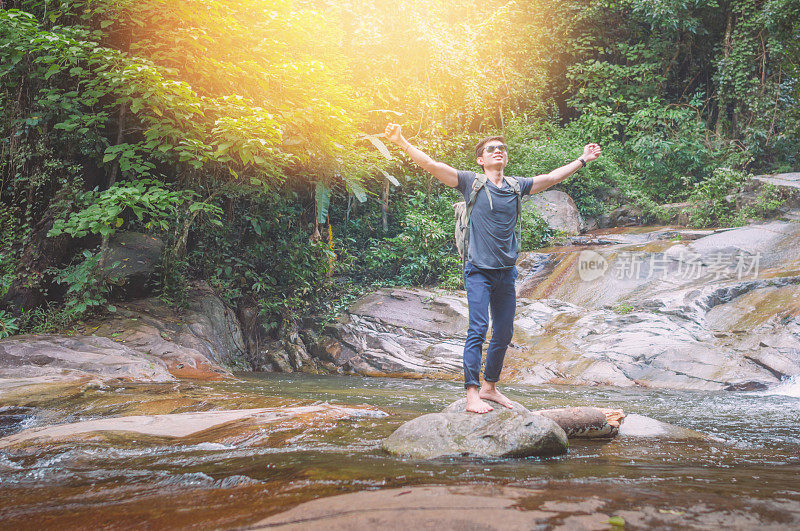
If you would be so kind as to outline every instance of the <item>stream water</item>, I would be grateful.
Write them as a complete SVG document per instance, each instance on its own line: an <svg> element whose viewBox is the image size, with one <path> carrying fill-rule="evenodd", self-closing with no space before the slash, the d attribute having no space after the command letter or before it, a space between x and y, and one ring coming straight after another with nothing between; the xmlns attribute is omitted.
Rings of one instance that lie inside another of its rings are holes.
<svg viewBox="0 0 800 531"><path fill-rule="evenodd" d="M459 458L420 462L388 456L381 451L379 442L403 422L421 414L438 411L461 396L461 385L447 381L270 374L245 374L237 381L88 388L65 397L43 394L10 403L0 400L1 414L16 414L21 423L4 425L4 436L28 427L114 416L302 405L324 402L348 405L369 405L389 413L385 416L368 416L315 425L296 424L262 432L238 443L188 440L177 443L168 439L125 435L0 450L0 528L82 527L215 528L245 527L308 500L349 492L421 485L460 485L491 484L542 489L553 499L599 498L605 502L604 512L646 508L659 514L677 515L687 526L710 527L722 525L782 527L800 524L800 381L789 381L768 393L701 392L589 387L505 386L508 395L531 409L585 405L615 407L714 436L706 440L623 436L611 441L572 441L569 453L557 458L486 460Z"/></svg>

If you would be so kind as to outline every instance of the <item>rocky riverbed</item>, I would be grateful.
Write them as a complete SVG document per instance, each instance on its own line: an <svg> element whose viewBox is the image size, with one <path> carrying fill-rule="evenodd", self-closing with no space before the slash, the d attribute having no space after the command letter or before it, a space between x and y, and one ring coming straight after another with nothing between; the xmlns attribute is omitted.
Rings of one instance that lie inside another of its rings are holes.
<svg viewBox="0 0 800 531"><path fill-rule="evenodd" d="M755 390L770 388L800 373L800 221L800 211L791 211L785 219L728 229L694 230L671 227L644 227L601 229L570 238L568 244L523 254L519 262L518 301L514 335L503 374L504 382L629 386L653 388ZM165 381L177 378L214 379L229 377L231 369L461 379L461 357L467 326L466 296L463 292L387 287L358 299L338 320L323 327L313 318L278 341L260 341L249 311L229 309L207 286L198 285L190 292L188 309L177 312L153 297L122 303L114 316L85 324L67 336L20 336L0 341L0 389L35 383L81 379L88 381Z"/></svg>
<svg viewBox="0 0 800 531"><path fill-rule="evenodd" d="M636 386L653 388L754 390L771 387L800 373L800 223L788 219L732 229L694 230L663 227L601 230L572 239L572 244L523 255L519 261L518 302L514 336L502 378L509 382ZM369 375L393 375L459 378L461 374L461 351L467 328L467 309L464 294L388 287L358 300L338 324L328 327L321 338L312 337L312 351L346 371Z"/></svg>
<svg viewBox="0 0 800 531"><path fill-rule="evenodd" d="M18 336L0 341L0 524L44 527L123 526L138 520L165 527L345 528L370 520L410 526L502 520L510 525L602 529L620 520L640 527L800 526L798 410L800 355L800 226L794 213L786 219L729 229L691 230L674 227L602 228L520 258L516 327L502 379L509 396L530 410L591 406L625 409L627 414L614 439L571 441L563 457L453 458L464 448L451 448L435 459L386 454L384 444L403 423L438 414L461 395L461 353L468 320L464 293L387 287L358 299L337 321L322 326L313 318L278 341L259 341L250 312L229 308L207 285L194 285L186 309L176 311L153 297L122 302L113 316L86 323L67 334ZM465 503L486 509L461 521L449 512ZM398 499L413 509L394 520Z"/></svg>

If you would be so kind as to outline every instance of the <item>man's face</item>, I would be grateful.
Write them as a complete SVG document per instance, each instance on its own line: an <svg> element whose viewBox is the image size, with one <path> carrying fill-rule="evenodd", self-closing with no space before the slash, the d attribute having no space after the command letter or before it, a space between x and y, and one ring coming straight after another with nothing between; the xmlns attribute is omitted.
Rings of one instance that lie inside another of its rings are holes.
<svg viewBox="0 0 800 531"><path fill-rule="evenodd" d="M507 146L499 140L493 140L488 142L483 148L482 154L477 159L478 164L483 166L484 170L489 169L504 169L508 162Z"/></svg>

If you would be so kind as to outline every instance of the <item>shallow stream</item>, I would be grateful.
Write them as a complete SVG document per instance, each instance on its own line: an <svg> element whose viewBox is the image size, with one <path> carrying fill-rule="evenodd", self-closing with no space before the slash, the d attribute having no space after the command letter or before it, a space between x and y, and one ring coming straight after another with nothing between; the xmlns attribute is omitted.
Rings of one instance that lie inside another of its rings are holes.
<svg viewBox="0 0 800 531"><path fill-rule="evenodd" d="M741 526L796 527L800 518L800 382L786 382L771 394L517 385L504 388L509 396L531 409L585 405L616 407L710 435L714 438L673 440L656 437L620 437L611 441L571 441L570 452L562 457L494 460L458 458L416 462L383 454L379 442L406 420L425 413L438 411L461 396L461 386L454 382L337 376L246 374L231 382L127 385L123 387L87 388L66 398L46 394L0 403L0 412L22 421L3 425L4 436L28 427L114 416L303 405L325 402L347 405L368 405L386 412L389 416L368 416L308 426L301 423L270 428L237 443L169 439L121 434L101 440L92 439L0 450L0 527L23 528L60 527L243 528L310 499L350 492L420 485L505 485L544 490L552 500L601 499L608 514L645 508L657 515L671 515L691 527Z"/></svg>

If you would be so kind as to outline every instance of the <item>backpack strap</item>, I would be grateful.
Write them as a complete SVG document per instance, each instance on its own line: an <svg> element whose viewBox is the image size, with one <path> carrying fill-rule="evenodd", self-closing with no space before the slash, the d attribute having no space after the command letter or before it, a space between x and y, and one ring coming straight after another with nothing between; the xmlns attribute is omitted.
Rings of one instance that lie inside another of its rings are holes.
<svg viewBox="0 0 800 531"><path fill-rule="evenodd" d="M521 245L521 210L522 194L520 185L518 180L514 177L504 176L504 179L508 185L512 188L517 198L517 215L516 219L517 233L517 238L518 250Z"/></svg>
<svg viewBox="0 0 800 531"><path fill-rule="evenodd" d="M471 231L471 225L470 221L471 217L471 213L477 198L478 193L482 188L485 189L491 206L492 202L490 193L488 189L485 185L487 179L485 175L477 175L473 182L469 198L466 204L466 231L464 241L464 253L462 259L462 264L466 263L469 251L469 246Z"/></svg>

